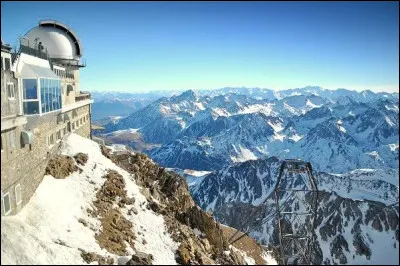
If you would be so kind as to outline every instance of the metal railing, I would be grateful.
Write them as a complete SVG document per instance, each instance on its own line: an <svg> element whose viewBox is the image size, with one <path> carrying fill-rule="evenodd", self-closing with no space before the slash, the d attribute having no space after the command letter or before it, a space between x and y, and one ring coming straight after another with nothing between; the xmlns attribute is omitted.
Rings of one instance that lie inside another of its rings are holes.
<svg viewBox="0 0 400 266"><path fill-rule="evenodd" d="M18 53L24 53L33 56L43 59L48 60L48 53L46 48L43 52L43 50L39 50L25 45L24 46L21 42L20 47L20 52Z"/></svg>
<svg viewBox="0 0 400 266"><path fill-rule="evenodd" d="M88 92L81 91L81 93L79 95L75 96L75 101L79 101L86 100L91 98L91 94Z"/></svg>

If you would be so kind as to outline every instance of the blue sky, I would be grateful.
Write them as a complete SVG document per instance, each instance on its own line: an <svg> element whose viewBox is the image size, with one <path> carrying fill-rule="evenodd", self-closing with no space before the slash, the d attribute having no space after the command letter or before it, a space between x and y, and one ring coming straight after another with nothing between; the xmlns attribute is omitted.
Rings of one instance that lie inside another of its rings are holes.
<svg viewBox="0 0 400 266"><path fill-rule="evenodd" d="M359 90L368 89L375 91L399 91L399 2L224 2L7 2L1 1L1 36L4 41L12 45L41 19L52 18L67 24L77 33L83 44L87 67L81 71L81 89L86 90L121 90L135 92L153 90L188 89L209 89L225 87L254 87L280 89L317 85L331 89L340 87Z"/></svg>

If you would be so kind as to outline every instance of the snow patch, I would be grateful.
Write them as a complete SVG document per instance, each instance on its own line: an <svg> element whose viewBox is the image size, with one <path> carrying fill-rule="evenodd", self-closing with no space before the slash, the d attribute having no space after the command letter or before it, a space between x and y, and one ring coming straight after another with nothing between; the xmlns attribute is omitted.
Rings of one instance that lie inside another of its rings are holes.
<svg viewBox="0 0 400 266"><path fill-rule="evenodd" d="M73 173L64 179L56 179L50 176L45 176L29 203L15 216L1 217L1 264L86 264L81 257L81 253L78 248L104 256L110 256L117 262L120 257L110 253L100 247L95 238L95 233L100 231L101 224L98 217L94 218L85 211L93 208L93 202L96 198L96 192L106 180L102 178L110 168L117 171L123 176L126 186L128 197L136 197L134 205L138 212L134 219L127 215L128 207L119 210L134 224L133 228L136 233L141 225L145 230L142 231L148 245L142 245L140 237L136 241L135 246L137 250L152 254L154 258L154 264L176 264L175 257L175 252L179 244L173 241L166 229L165 222L162 216L156 215L153 211L141 208L140 204L147 202L146 198L140 193L140 189L130 174L119 167L102 155L98 144L73 133L66 138L62 140L61 154L72 156L79 152L88 153L88 162L80 168L84 171ZM87 228L77 220L81 218L89 223Z"/></svg>

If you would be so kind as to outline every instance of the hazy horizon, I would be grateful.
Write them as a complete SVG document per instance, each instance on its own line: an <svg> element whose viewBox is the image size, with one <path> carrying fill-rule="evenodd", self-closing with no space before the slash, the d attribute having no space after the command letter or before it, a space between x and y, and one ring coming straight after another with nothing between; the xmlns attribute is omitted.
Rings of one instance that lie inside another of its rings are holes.
<svg viewBox="0 0 400 266"><path fill-rule="evenodd" d="M83 43L83 55L88 67L81 69L81 90L105 91L117 88L124 91L137 92L145 91L201 89L216 89L226 87L248 87L271 88L277 90L304 87L312 83L327 89L344 88L357 91L368 90L376 92L399 92L399 2L94 2L1 2L1 37L6 43L15 46L19 37L38 24L39 20L49 18L61 21L73 29Z"/></svg>
<svg viewBox="0 0 400 266"><path fill-rule="evenodd" d="M138 94L152 93L161 92L169 92L176 91L177 93L191 90L196 91L208 91L224 89L257 89L266 90L281 91L297 89L303 89L309 87L320 87L320 89L325 90L325 89L330 90L347 89L345 90L360 92L367 91L369 90L375 93L399 93L399 91L375 91L370 89L360 90L355 90L355 89L339 87L334 89L326 88L316 85L308 85L306 86L298 87L294 87L281 89L267 88L255 87L233 86L228 86L216 88L212 88L210 89L206 88L194 89L196 88L178 89L171 89L147 90L135 91L119 89L108 89L102 90L90 89L87 91L92 92L114 92Z"/></svg>

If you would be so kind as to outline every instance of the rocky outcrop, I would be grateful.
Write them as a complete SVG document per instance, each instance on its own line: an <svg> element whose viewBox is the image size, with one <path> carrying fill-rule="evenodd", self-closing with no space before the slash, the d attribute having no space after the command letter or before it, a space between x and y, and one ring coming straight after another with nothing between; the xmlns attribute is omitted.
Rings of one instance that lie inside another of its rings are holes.
<svg viewBox="0 0 400 266"><path fill-rule="evenodd" d="M107 179L106 180L96 195L97 199L94 203L96 210L96 215L100 217L100 221L102 226L100 233L95 235L95 237L101 247L114 254L121 255L126 255L126 246L125 242L129 243L130 247L134 249L134 241L136 237L132 230L133 224L122 215L119 209L114 207L114 203L123 208L125 205L132 204L132 199L128 198L126 192L123 177L117 172L111 169L106 176L103 177Z"/></svg>
<svg viewBox="0 0 400 266"><path fill-rule="evenodd" d="M100 255L93 252L88 252L82 249L79 249L80 253L81 251L81 256L84 260L86 262L90 265L93 261L97 261L98 263L98 265L113 265L114 263L114 259L110 257L105 257Z"/></svg>
<svg viewBox="0 0 400 266"><path fill-rule="evenodd" d="M72 173L78 170L78 168L75 164L75 162L73 158L69 156L61 155L56 155L54 158L50 159L50 160L46 168L45 173L54 177L58 179L63 179Z"/></svg>
<svg viewBox="0 0 400 266"><path fill-rule="evenodd" d="M170 234L174 241L181 243L176 253L176 259L178 263L183 264L246 264L242 254L230 249L226 236L221 228L221 225L215 221L211 215L205 212L195 204L189 193L187 184L184 178L174 173L169 172L158 166L144 154L126 152L121 154L111 154L110 159L119 166L130 172L138 184L143 187L142 194L145 195L148 201L147 208L151 209L155 212L163 216Z"/></svg>
<svg viewBox="0 0 400 266"><path fill-rule="evenodd" d="M76 153L78 154L74 155L74 158L77 163L81 165L85 165L88 159L88 154L80 153Z"/></svg>
<svg viewBox="0 0 400 266"><path fill-rule="evenodd" d="M128 265L152 265L153 257L151 254L147 254L142 252L136 252L136 254L132 255L132 258L125 264Z"/></svg>

